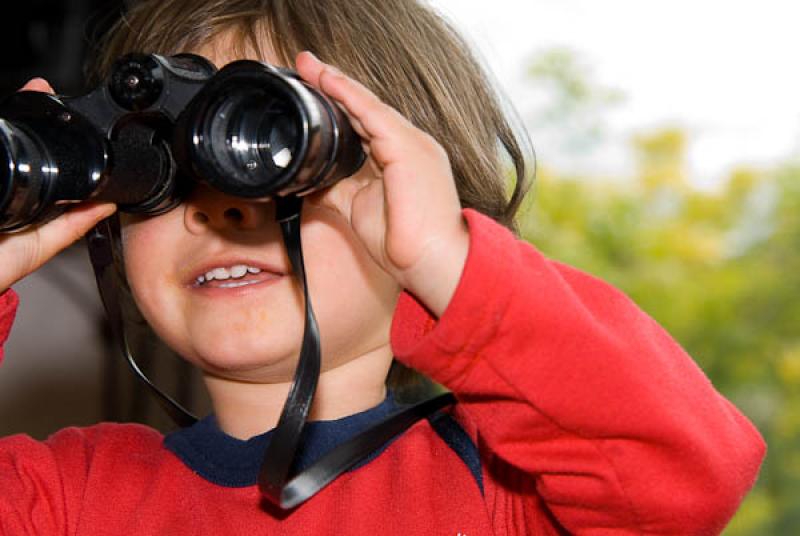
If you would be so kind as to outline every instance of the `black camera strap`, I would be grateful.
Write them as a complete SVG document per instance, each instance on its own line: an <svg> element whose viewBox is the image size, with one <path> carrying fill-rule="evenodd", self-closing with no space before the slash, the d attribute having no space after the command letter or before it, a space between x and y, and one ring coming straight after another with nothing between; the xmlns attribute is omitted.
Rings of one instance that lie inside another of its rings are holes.
<svg viewBox="0 0 800 536"><path fill-rule="evenodd" d="M305 297L305 325L300 357L290 391L266 452L258 478L258 486L263 496L283 509L291 509L306 501L339 476L417 422L456 402L452 393L441 394L413 405L402 407L380 422L335 448L300 473L293 474L292 469L298 454L302 436L314 397L321 368L320 336L309 295L302 252L300 232L301 197L289 196L277 199L277 219L280 224L288 256ZM113 261L114 243L119 243L119 224L116 216L99 223L87 237L89 251L99 291L121 351L136 376L151 390L166 413L181 427L193 425L198 419L157 387L138 366L130 350L124 328L123 312L120 306L120 290Z"/></svg>
<svg viewBox="0 0 800 536"><path fill-rule="evenodd" d="M288 256L305 298L305 326L299 361L291 389L272 439L266 452L258 480L259 488L264 496L284 509L291 509L303 503L340 475L418 421L455 402L453 395L446 393L396 411L377 424L332 450L302 472L289 476L298 450L300 440L315 393L321 360L318 328L311 304L304 266L300 229L302 198L292 196L277 199L276 218L280 224Z"/></svg>

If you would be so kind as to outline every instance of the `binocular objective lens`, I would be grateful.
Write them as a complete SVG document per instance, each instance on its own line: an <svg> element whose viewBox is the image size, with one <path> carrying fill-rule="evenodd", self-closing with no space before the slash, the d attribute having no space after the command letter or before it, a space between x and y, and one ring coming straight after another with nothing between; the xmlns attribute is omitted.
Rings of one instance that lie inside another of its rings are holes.
<svg viewBox="0 0 800 536"><path fill-rule="evenodd" d="M259 140L266 140L267 142L263 148L267 150L274 166L278 168L286 168L291 162L293 158L293 142L297 135L296 122L292 120L286 115L280 115L273 117L265 117L259 129Z"/></svg>
<svg viewBox="0 0 800 536"><path fill-rule="evenodd" d="M216 159L225 169L228 180L233 180L245 187L275 187L275 192L279 188L286 171L294 161L297 153L300 130L300 118L292 103L284 100L278 96L265 94L255 88L223 100L211 118L205 138L208 142L207 148L213 153Z"/></svg>
<svg viewBox="0 0 800 536"><path fill-rule="evenodd" d="M364 156L359 138L352 129L344 112L334 103L289 72L283 72L257 62L242 60L225 66L193 99L177 122L174 143L178 157L195 177L220 191L234 196L265 200L277 195L303 195L329 186L342 178L352 175L363 164Z"/></svg>
<svg viewBox="0 0 800 536"><path fill-rule="evenodd" d="M0 230L4 231L24 226L34 222L46 203L51 183L58 175L58 169L52 161L46 148L35 135L30 135L24 130L4 120L0 120L0 149L2 172L0 176Z"/></svg>
<svg viewBox="0 0 800 536"><path fill-rule="evenodd" d="M235 116L229 124L225 143L234 151L235 157L243 168L252 175L255 181L265 173L275 174L288 167L294 156L294 145L297 134L296 122L287 108L278 101L274 101L260 107L254 102L243 105L235 111Z"/></svg>

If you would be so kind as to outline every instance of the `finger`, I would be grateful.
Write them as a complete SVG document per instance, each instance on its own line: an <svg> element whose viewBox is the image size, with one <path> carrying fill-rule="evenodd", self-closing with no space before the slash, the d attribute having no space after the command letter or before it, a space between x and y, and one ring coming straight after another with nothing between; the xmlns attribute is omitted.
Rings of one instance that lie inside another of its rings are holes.
<svg viewBox="0 0 800 536"><path fill-rule="evenodd" d="M21 89L22 90L35 91L53 94L55 93L54 90L47 81L41 78L35 78L28 81Z"/></svg>
<svg viewBox="0 0 800 536"><path fill-rule="evenodd" d="M321 61L309 51L303 51L296 57L296 67L298 72L304 80L316 88L320 90L320 76L327 65ZM370 136L362 124L360 120L350 114L347 110L343 110L354 130L362 139L369 140Z"/></svg>
<svg viewBox="0 0 800 536"><path fill-rule="evenodd" d="M309 51L303 51L297 55L295 63L296 69L299 75L307 82L316 88L319 88L319 78L325 66L314 54Z"/></svg>
<svg viewBox="0 0 800 536"><path fill-rule="evenodd" d="M340 215L349 223L351 219L351 214L352 198L361 186L353 181L350 177L340 181L328 188L309 194L306 199L309 207L313 207L330 210Z"/></svg>
<svg viewBox="0 0 800 536"><path fill-rule="evenodd" d="M298 73L308 82L341 104L347 113L353 118L354 126L362 137L369 139L396 137L398 133L408 130L412 126L410 122L398 112L383 102L371 91L362 84L348 77L332 66L322 62L309 52L304 52L298 55L296 62Z"/></svg>
<svg viewBox="0 0 800 536"><path fill-rule="evenodd" d="M349 121L353 129L363 141L364 139L365 141L364 145L368 147L368 143L371 139L369 134L365 128L362 124L360 120L352 116L345 110L343 110Z"/></svg>
<svg viewBox="0 0 800 536"><path fill-rule="evenodd" d="M113 214L116 209L116 205L109 203L85 203L74 207L61 216L49 222L38 229L40 244L39 258L37 264L42 264L79 239L88 231L101 220Z"/></svg>

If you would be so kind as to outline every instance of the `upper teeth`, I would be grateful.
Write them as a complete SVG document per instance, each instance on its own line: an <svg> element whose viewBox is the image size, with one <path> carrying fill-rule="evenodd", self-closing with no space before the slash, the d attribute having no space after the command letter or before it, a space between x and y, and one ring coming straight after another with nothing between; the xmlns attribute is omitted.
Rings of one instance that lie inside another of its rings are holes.
<svg viewBox="0 0 800 536"><path fill-rule="evenodd" d="M218 280L237 279L243 277L248 273L256 274L262 271L260 268L240 264L229 267L221 267L215 268L198 277L197 279L197 283L201 284L207 281Z"/></svg>

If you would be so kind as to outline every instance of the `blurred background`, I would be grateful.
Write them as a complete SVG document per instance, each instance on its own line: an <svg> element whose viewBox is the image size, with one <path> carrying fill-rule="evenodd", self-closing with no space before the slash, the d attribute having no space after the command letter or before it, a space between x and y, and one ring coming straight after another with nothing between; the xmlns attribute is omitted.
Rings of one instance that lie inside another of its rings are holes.
<svg viewBox="0 0 800 536"><path fill-rule="evenodd" d="M431 0L467 37L528 132L538 156L538 177L520 219L524 237L550 256L582 268L621 288L674 335L707 373L717 388L755 422L769 443L769 453L758 483L725 535L793 535L800 526L800 105L800 74L794 56L800 45L796 27L800 6L781 0L743 1L528 0ZM0 376L0 435L23 432L42 439L58 428L107 420L135 420L167 430L168 423L128 372L110 341L83 246L77 245L15 287L23 299ZM89 42L119 14L124 2L95 0L30 0L15 4L18 15L2 17L0 93L9 94L33 76L45 76L61 94L76 94L84 89L81 69ZM193 374L179 362L147 352L153 376L189 405L203 405Z"/></svg>

